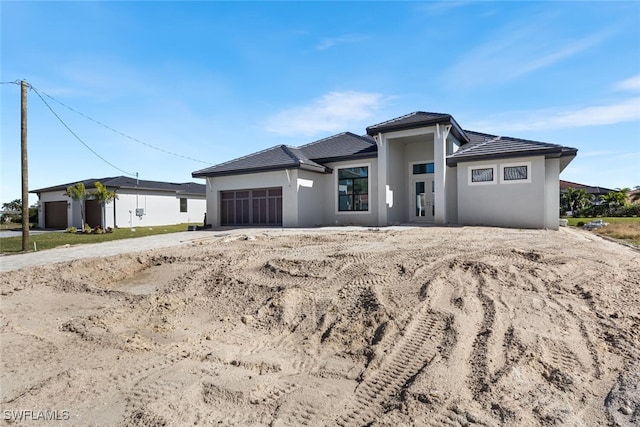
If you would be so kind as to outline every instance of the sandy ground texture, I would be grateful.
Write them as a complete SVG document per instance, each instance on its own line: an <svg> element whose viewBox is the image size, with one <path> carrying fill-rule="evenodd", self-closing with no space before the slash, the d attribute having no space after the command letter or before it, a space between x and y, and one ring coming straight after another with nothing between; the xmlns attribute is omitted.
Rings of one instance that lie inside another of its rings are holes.
<svg viewBox="0 0 640 427"><path fill-rule="evenodd" d="M313 231L252 231L200 240L180 247L48 265L4 273L0 276L1 414L3 424L43 425L184 426L188 425L341 426L433 426L640 425L640 252L579 230L562 229L558 231L434 227L405 230Z"/></svg>

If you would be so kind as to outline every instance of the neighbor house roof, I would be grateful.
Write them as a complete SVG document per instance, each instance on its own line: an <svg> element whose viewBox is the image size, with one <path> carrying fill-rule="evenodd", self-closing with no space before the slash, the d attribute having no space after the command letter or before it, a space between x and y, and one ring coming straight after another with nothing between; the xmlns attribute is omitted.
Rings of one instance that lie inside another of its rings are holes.
<svg viewBox="0 0 640 427"><path fill-rule="evenodd" d="M567 181L559 180L560 191L566 191L570 188L579 189L584 189L588 194L601 195L607 194L616 191L616 190L609 189L601 187L596 187Z"/></svg>
<svg viewBox="0 0 640 427"><path fill-rule="evenodd" d="M56 191L65 191L68 187L79 183L83 183L87 189L95 188L95 182L100 181L106 188L117 189L159 190L168 191L174 191L180 194L204 195L206 191L206 186L202 184L190 182L186 183L173 183L160 181L138 180L134 178L123 176L116 176L118 177L93 178L55 186L32 190L29 192L38 194L42 193Z"/></svg>
<svg viewBox="0 0 640 427"><path fill-rule="evenodd" d="M547 158L555 157L576 156L577 149L560 145L504 136L498 136L466 130L464 131L469 137L470 143L461 147L458 151L447 157L447 165L455 165L459 162L464 161L488 160L502 158L521 156L543 155Z"/></svg>
<svg viewBox="0 0 640 427"><path fill-rule="evenodd" d="M377 153L377 146L372 138L365 136L358 136L349 132L345 132L299 147L294 147L283 145L272 147L265 150L194 172L191 176L198 177L235 175L286 169L299 169L322 173L329 172L329 168L318 163L366 157L375 157Z"/></svg>

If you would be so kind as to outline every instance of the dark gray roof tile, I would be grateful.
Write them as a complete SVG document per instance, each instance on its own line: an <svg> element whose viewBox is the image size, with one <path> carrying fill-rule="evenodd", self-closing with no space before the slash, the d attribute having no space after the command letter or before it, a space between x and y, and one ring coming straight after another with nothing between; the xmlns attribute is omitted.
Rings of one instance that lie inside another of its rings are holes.
<svg viewBox="0 0 640 427"><path fill-rule="evenodd" d="M297 148L284 145L279 145L251 154L197 171L192 174L193 177L201 177L230 175L278 170L293 168L298 168L320 172L324 172L326 168L313 161L301 150Z"/></svg>
<svg viewBox="0 0 640 427"><path fill-rule="evenodd" d="M87 189L95 188L95 182L99 181L108 188L113 189L119 189L162 190L179 192L183 194L189 194L204 195L206 192L206 185L192 182L184 183L173 183L160 181L138 180L135 178L123 176L109 177L91 179L87 179L70 183L43 188L30 191L32 193L41 193L55 191L66 191L67 188L78 183L83 183Z"/></svg>

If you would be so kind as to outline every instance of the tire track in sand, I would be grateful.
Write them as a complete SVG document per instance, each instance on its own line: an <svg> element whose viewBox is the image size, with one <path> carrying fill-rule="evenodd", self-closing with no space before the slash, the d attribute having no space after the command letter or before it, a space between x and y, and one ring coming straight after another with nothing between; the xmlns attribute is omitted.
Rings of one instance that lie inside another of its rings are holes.
<svg viewBox="0 0 640 427"><path fill-rule="evenodd" d="M387 401L415 378L423 369L434 361L438 355L445 335L448 319L445 315L429 310L425 304L406 330L406 334L399 340L391 354L382 362L381 366L365 378L357 387L353 396L347 403L345 413L336 420L336 424L342 427L352 425L365 425L378 418L383 403Z"/></svg>

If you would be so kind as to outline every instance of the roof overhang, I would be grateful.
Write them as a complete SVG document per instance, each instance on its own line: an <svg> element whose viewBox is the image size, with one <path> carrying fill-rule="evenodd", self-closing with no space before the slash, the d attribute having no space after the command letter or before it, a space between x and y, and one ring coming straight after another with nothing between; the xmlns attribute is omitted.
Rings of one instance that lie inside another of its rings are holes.
<svg viewBox="0 0 640 427"><path fill-rule="evenodd" d="M469 142L469 139L462 129L451 115L445 115L445 116L417 121L417 122L401 124L395 124L391 123L387 125L367 127L366 131L369 136L374 136L382 133L386 133L404 130L414 129L432 126L437 124L446 125L452 125L451 131L456 138L464 144Z"/></svg>
<svg viewBox="0 0 640 427"><path fill-rule="evenodd" d="M575 158L578 150L574 148L557 146L557 147L527 150L512 152L489 154L484 154L456 157L454 154L446 158L446 162L447 166L457 166L458 163L490 160L505 159L517 157L532 157L543 156L547 159L552 158L560 158L560 172Z"/></svg>
<svg viewBox="0 0 640 427"><path fill-rule="evenodd" d="M197 171L192 173L192 178L202 178L228 176L253 174L257 173L278 171L292 169L299 169L322 174L331 172L331 170L323 166L321 168L303 163L299 165L276 165L253 168L249 168L240 170L214 171L205 172L204 171Z"/></svg>

